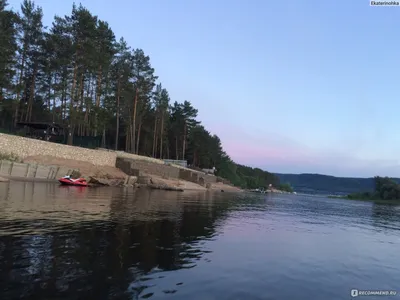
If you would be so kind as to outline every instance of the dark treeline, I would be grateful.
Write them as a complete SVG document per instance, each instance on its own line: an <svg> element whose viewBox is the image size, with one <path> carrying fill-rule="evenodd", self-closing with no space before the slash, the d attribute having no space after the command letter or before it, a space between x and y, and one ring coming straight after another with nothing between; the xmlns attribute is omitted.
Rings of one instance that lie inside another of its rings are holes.
<svg viewBox="0 0 400 300"><path fill-rule="evenodd" d="M377 176L373 178L375 187L373 192L366 191L361 193L356 193L348 195L347 198L351 199L368 200L400 200L400 184L391 178L387 177L381 177Z"/></svg>
<svg viewBox="0 0 400 300"><path fill-rule="evenodd" d="M236 185L249 188L265 187L271 183L275 185L279 184L279 179L271 173L235 164L223 150L218 136L211 134L197 119L198 110L188 101L181 103L171 100L168 91L160 82L150 61L150 57L140 48L131 48L123 38L117 39L106 21L101 20L81 5L73 5L71 14L63 17L55 16L52 25L46 29L42 23L43 11L30 0L24 0L19 12L12 11L5 0L0 1L0 127L9 131L15 130L19 122L55 122L69 129L68 144L74 144L73 137L102 137L102 146L132 153L166 159L186 160L195 167L208 168L216 167L219 176L226 178Z"/></svg>
<svg viewBox="0 0 400 300"><path fill-rule="evenodd" d="M376 183L376 178L362 178L340 177L318 174L278 174L274 174L279 178L281 182L287 182L298 192L304 193L331 194L344 195L371 192L375 191ZM398 184L400 183L400 178L390 178Z"/></svg>

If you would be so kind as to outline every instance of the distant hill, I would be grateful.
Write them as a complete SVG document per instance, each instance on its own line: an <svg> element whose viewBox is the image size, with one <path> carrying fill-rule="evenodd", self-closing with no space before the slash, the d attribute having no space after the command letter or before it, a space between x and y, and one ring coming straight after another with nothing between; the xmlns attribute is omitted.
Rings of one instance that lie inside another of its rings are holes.
<svg viewBox="0 0 400 300"><path fill-rule="evenodd" d="M281 183L290 183L290 184L296 192L318 194L348 194L352 193L374 191L374 182L373 178L359 178L339 177L317 174L286 174L274 173L279 178ZM392 178L398 183L400 183L400 178Z"/></svg>

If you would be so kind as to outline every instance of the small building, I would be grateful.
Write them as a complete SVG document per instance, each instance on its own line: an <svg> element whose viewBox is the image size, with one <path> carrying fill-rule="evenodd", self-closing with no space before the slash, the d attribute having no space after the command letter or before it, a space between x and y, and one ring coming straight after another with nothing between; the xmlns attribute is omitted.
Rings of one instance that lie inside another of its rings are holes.
<svg viewBox="0 0 400 300"><path fill-rule="evenodd" d="M24 135L27 137L49 141L61 142L64 141L65 135L65 131L64 127L60 125L55 123L45 122L20 122L16 124L21 127L24 131Z"/></svg>

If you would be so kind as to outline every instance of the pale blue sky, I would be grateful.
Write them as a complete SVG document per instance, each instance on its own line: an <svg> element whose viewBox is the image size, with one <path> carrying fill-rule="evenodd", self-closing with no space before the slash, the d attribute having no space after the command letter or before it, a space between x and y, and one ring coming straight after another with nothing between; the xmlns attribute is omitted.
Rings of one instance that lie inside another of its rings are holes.
<svg viewBox="0 0 400 300"><path fill-rule="evenodd" d="M400 7L370 7L368 0L338 0L334 1L300 0L273 1L265 0L113 0L81 0L82 4L103 20L108 21L118 38L123 36L132 47L142 48L150 57L162 84L169 90L172 100L190 100L199 110L199 118L208 129L220 136L227 151L236 162L260 167L273 172L318 173L347 176L363 176L386 175L400 177L400 99L399 86L400 60ZM70 14L73 0L35 0L44 10L46 25L50 25L54 15ZM8 0L12 7L19 8L20 0Z"/></svg>

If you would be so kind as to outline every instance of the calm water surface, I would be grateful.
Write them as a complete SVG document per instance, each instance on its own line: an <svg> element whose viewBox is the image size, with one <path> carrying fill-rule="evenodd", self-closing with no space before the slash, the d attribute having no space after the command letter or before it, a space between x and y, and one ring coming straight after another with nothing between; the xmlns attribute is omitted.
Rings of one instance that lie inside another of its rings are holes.
<svg viewBox="0 0 400 300"><path fill-rule="evenodd" d="M398 206L380 205L367 202L299 196L265 195L232 195L225 193L182 193L125 189L99 188L90 189L70 187L63 188L53 184L12 182L0 184L0 299L188 299L192 300L233 299L281 299L328 300L351 299L350 290L354 288L361 289L398 290L397 296L385 298L395 299L400 297L400 210ZM366 299L382 299L386 297L370 297Z"/></svg>

